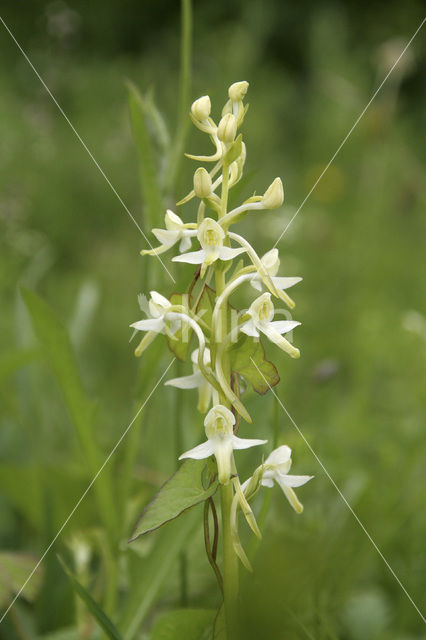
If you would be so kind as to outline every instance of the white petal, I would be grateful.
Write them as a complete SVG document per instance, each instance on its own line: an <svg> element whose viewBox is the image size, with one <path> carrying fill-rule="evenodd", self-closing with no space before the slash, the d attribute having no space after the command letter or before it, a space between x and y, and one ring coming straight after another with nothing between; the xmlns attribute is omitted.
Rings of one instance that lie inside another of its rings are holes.
<svg viewBox="0 0 426 640"><path fill-rule="evenodd" d="M241 331L247 335L253 337L259 337L259 333L253 321L254 320L248 320L247 322L240 327L240 332Z"/></svg>
<svg viewBox="0 0 426 640"><path fill-rule="evenodd" d="M175 213L171 210L167 209L165 216L165 224L167 229L169 230L173 230L178 229L184 225L183 220Z"/></svg>
<svg viewBox="0 0 426 640"><path fill-rule="evenodd" d="M176 230L152 229L152 232L162 245L166 245L170 247L174 245L179 239L180 235L180 231Z"/></svg>
<svg viewBox="0 0 426 640"><path fill-rule="evenodd" d="M279 465L290 464L288 468L290 468L291 464L291 452L292 454L291 448L286 445L281 445L281 446L272 451L269 455L265 461L265 465L271 465L275 467Z"/></svg>
<svg viewBox="0 0 426 640"><path fill-rule="evenodd" d="M224 261L229 260L230 260L244 252L245 252L245 248L232 248L224 246L220 249L220 251L219 258Z"/></svg>
<svg viewBox="0 0 426 640"><path fill-rule="evenodd" d="M191 237L185 234L183 234L179 247L179 250L182 254L190 249L192 244Z"/></svg>
<svg viewBox="0 0 426 640"><path fill-rule="evenodd" d="M208 457L214 454L214 452L211 443L207 441L184 453L179 457L179 460L187 458L196 459L203 459Z"/></svg>
<svg viewBox="0 0 426 640"><path fill-rule="evenodd" d="M151 297L153 302L157 305L159 305L164 308L168 308L171 304L169 300L165 297L159 293L155 291L151 291L150 294Z"/></svg>
<svg viewBox="0 0 426 640"><path fill-rule="evenodd" d="M300 282L304 278L298 277L272 277L272 281L275 287L280 290L284 290L289 288Z"/></svg>
<svg viewBox="0 0 426 640"><path fill-rule="evenodd" d="M137 330L142 331L154 331L157 333L161 332L164 327L164 322L162 318L157 318L155 319L147 319L136 322L130 325L132 327Z"/></svg>
<svg viewBox="0 0 426 640"><path fill-rule="evenodd" d="M255 289L261 292L262 290L262 282L259 276L257 274L250 282L251 286Z"/></svg>
<svg viewBox="0 0 426 640"><path fill-rule="evenodd" d="M175 378L167 381L165 383L166 386L173 386L177 388L184 389L191 389L199 387L203 380L203 376L199 372L191 375L180 377Z"/></svg>
<svg viewBox="0 0 426 640"><path fill-rule="evenodd" d="M203 264L206 254L204 250L198 250L200 251L191 252L183 254L173 257L172 262L182 262L192 264Z"/></svg>
<svg viewBox="0 0 426 640"><path fill-rule="evenodd" d="M288 332L292 330L296 327L300 325L302 323L295 321L273 321L269 323L269 327L275 331L280 334L283 334Z"/></svg>
<svg viewBox="0 0 426 640"><path fill-rule="evenodd" d="M284 485L288 487L298 487L303 485L313 478L313 476L305 476L289 475L277 473L277 482L279 480L280 485L282 486Z"/></svg>
<svg viewBox="0 0 426 640"><path fill-rule="evenodd" d="M233 448L237 450L240 449L245 449L260 445L266 444L268 440L252 439L243 439L233 435L232 440Z"/></svg>
<svg viewBox="0 0 426 640"><path fill-rule="evenodd" d="M274 483L272 479L264 476L261 483L262 485L263 486L271 488L273 487Z"/></svg>

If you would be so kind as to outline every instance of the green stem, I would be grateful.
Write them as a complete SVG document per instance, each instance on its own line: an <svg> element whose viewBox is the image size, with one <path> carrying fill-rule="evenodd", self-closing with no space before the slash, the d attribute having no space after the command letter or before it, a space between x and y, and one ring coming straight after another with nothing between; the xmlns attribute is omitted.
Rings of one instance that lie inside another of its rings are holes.
<svg viewBox="0 0 426 640"><path fill-rule="evenodd" d="M222 536L223 540L223 583L225 616L227 633L227 640L232 640L235 636L235 628L238 594L238 559L233 548L231 526L231 509L233 498L233 484L229 482L225 485L221 485ZM227 304L223 304L220 310L220 325L217 335L211 335L213 348L212 353L212 359L217 355L217 345L221 345L227 334ZM229 179L229 173L228 166L223 166L223 172L220 213L219 218L226 215L228 199ZM221 267L215 264L215 274L216 298L222 294L226 286L225 274ZM230 371L229 360L224 353L222 364L226 379L230 381ZM229 400L221 393L221 401L225 406L230 406Z"/></svg>
<svg viewBox="0 0 426 640"><path fill-rule="evenodd" d="M227 630L227 639L232 640L235 635L235 624L237 607L238 589L238 559L233 548L231 530L231 508L233 497L232 482L225 485L221 485L221 492L222 527L223 533L223 578L225 615Z"/></svg>

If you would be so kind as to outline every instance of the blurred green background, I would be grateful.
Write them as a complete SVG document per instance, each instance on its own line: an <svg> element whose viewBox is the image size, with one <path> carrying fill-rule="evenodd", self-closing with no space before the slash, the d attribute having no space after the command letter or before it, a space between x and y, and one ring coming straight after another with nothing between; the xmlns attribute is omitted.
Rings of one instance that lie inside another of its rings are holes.
<svg viewBox="0 0 426 640"><path fill-rule="evenodd" d="M268 344L267 353L280 369L279 397L420 609L425 583L424 371L426 334L424 247L424 181L425 92L424 35L421 31L279 244L282 275L301 275L305 280L293 291L297 306L293 316L303 324L294 334L303 356L294 362ZM37 292L54 310L68 328L90 407L101 462L108 454L171 360L166 344L155 343L140 362L134 359L128 324L141 317L136 295L149 285L167 294L186 290L192 268L173 269L176 285L148 258L139 257L145 241L1 24L0 28L0 225L0 345L0 608L8 604L93 477L60 389L68 370L53 376L19 293L22 286ZM360 3L335 1L294 3L242 1L195 2L191 100L208 92L217 118L231 82L248 79L250 108L243 129L248 152L243 196L263 192L277 174L283 178L286 196L282 210L247 219L237 228L263 253L273 245L423 18L421 2ZM185 559L180 551L189 532L176 528L146 537L131 550L125 543L144 504L176 467L176 452L197 444L202 426L190 391L180 403L172 389L159 387L105 471L118 512L119 543L113 554L105 542L107 525L100 516L94 490L89 493L24 593L0 626L0 638L67 640L96 637L99 632L81 601L77 602L56 554L66 557L81 582L106 609L125 637L148 638L160 614L178 606L214 608L219 604L214 577L204 555L201 527L191 528L191 544ZM279 408L279 443L293 447L293 473L316 475L314 480L298 492L306 510L301 517L294 515L278 490L273 492L262 543L254 560L254 575L242 574L242 637L407 640L425 638L423 622L289 420ZM180 7L170 0L119 3L39 2L18 3L4 0L1 14L135 218L147 230L137 151L132 132L125 82L130 79L145 94L150 91L172 135L175 130L179 89ZM257 437L271 437L275 409L271 393L260 399L249 391L248 404ZM187 160L179 166L174 197L186 194L197 164ZM202 137L188 127L187 152L204 152ZM257 451L239 455L244 478L258 461ZM105 595L105 574L114 574L118 596ZM180 211L187 222L196 214L189 204ZM184 442L176 432L176 414L180 416ZM156 226L162 226L163 211L156 211ZM181 374L190 372L187 364L178 366ZM179 375L175 362L168 377ZM150 587L153 599L143 600ZM168 540L176 540L173 555Z"/></svg>

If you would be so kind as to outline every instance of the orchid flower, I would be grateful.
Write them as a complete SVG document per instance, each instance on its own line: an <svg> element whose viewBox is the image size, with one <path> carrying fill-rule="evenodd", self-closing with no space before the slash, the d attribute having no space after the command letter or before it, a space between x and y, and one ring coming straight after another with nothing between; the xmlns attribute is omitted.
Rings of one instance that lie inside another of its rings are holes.
<svg viewBox="0 0 426 640"><path fill-rule="evenodd" d="M150 250L145 250L141 251L141 255L158 255L164 253L180 241L179 250L183 252L191 248L191 238L197 234L196 229L197 225L194 223L184 223L180 217L172 211L168 209L165 215L165 229L161 229L153 228L152 232L160 243L160 246Z"/></svg>
<svg viewBox="0 0 426 640"><path fill-rule="evenodd" d="M191 264L202 264L200 276L204 277L206 269L218 259L225 261L230 260L244 252L245 248L231 248L224 245L225 233L221 226L214 220L210 218L205 218L198 227L197 237L202 248L201 250L182 254L173 258L173 262L183 262Z"/></svg>
<svg viewBox="0 0 426 640"><path fill-rule="evenodd" d="M300 325L300 322L294 321L273 321L274 313L274 306L271 300L271 294L268 291L257 298L251 305L246 313L250 318L239 329L247 335L258 338L261 333L265 334L270 341L274 343L294 358L298 358L300 354L299 350L283 337L282 334L286 333Z"/></svg>
<svg viewBox="0 0 426 640"><path fill-rule="evenodd" d="M267 487L273 487L274 482L280 486L290 504L296 512L300 514L303 510L303 506L299 501L292 487L298 487L303 485L313 478L313 476L303 475L301 476L288 474L292 463L291 454L291 450L288 446L284 445L272 451L266 460L263 465L263 475L261 485Z"/></svg>
<svg viewBox="0 0 426 640"><path fill-rule="evenodd" d="M172 379L165 382L165 385L172 386L181 389L198 389L198 400L197 409L202 413L206 413L210 404L214 390L201 371L198 365L199 354L199 350L197 349L192 352L191 357L193 365L193 374ZM206 367L210 366L210 351L207 347L204 352L204 363Z"/></svg>
<svg viewBox="0 0 426 640"><path fill-rule="evenodd" d="M172 306L171 302L165 297L155 291L150 291L151 298L149 301L149 309L150 317L131 324L131 327L138 331L152 331L156 333L166 333L166 321L165 316Z"/></svg>
<svg viewBox="0 0 426 640"><path fill-rule="evenodd" d="M283 291L293 286L301 281L302 277L280 277L276 276L279 269L280 263L278 249L274 248L262 256L261 263L266 272L270 276L275 288L279 291ZM251 286L259 291L262 291L263 280L258 271L250 281Z"/></svg>
<svg viewBox="0 0 426 640"><path fill-rule="evenodd" d="M255 446L265 444L267 440L251 439L243 439L239 438L233 434L233 427L235 423L235 417L231 411L224 406L219 404L214 406L208 413L204 421L205 431L207 437L207 441L184 453L179 458L179 460L187 458L196 459L203 459L214 455L217 462L219 483L227 485L231 477L233 454L233 449L246 449Z"/></svg>

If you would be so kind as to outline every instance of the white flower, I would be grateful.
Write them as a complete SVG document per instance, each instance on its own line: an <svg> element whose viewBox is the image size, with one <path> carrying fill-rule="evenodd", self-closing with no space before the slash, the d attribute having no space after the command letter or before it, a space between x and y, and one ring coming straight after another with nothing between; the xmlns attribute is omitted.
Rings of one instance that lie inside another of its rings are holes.
<svg viewBox="0 0 426 640"><path fill-rule="evenodd" d="M289 354L292 358L298 358L300 354L299 350L283 337L282 334L286 333L300 325L300 322L294 321L273 321L274 313L274 307L272 302L270 293L266 292L257 298L251 305L247 312L250 318L247 322L240 327L240 330L247 335L258 338L261 332L267 336L270 341L274 343Z"/></svg>
<svg viewBox="0 0 426 640"><path fill-rule="evenodd" d="M167 381L165 385L173 386L180 389L198 389L198 402L197 409L203 414L208 410L212 397L213 389L202 373L198 365L199 350L197 349L192 352L191 358L193 365L193 374L172 379ZM206 367L210 365L210 351L207 347L204 352L204 364Z"/></svg>
<svg viewBox="0 0 426 640"><path fill-rule="evenodd" d="M226 261L230 260L244 252L245 248L231 248L223 245L225 233L221 226L214 220L210 218L205 218L198 227L197 237L202 248L201 250L180 255L173 258L173 262L183 262L193 264L201 264L201 277L203 277L208 266L215 262L218 259Z"/></svg>
<svg viewBox="0 0 426 640"><path fill-rule="evenodd" d="M274 248L265 254L260 260L262 266L271 279L273 284L278 291L283 291L293 286L301 281L302 277L277 277L276 275L279 269L280 263L278 249ZM263 281L261 276L258 271L249 283L257 290L262 291L262 285Z"/></svg>
<svg viewBox="0 0 426 640"><path fill-rule="evenodd" d="M223 484L227 484L231 477L233 449L245 449L266 443L266 440L252 439L243 439L239 438L233 434L233 427L235 423L235 418L232 412L223 405L216 405L210 410L205 419L204 423L207 441L188 451L181 455L179 459L189 458L196 459L203 459L214 455L217 462L219 483Z"/></svg>
<svg viewBox="0 0 426 640"><path fill-rule="evenodd" d="M165 215L165 225L166 229L159 229L155 228L151 230L160 243L159 247L149 250L140 251L142 255L158 255L167 251L179 241L180 241L179 251L183 252L191 248L191 237L195 236L197 232L196 229L197 225L193 223L184 223L180 217L172 211L168 209Z"/></svg>
<svg viewBox="0 0 426 640"><path fill-rule="evenodd" d="M138 321L130 325L133 328L138 331L151 331L157 333L168 333L169 329L166 323L166 315L172 306L171 302L166 298L154 290L150 292L151 297L149 304L149 309L150 317L146 319Z"/></svg>
<svg viewBox="0 0 426 640"><path fill-rule="evenodd" d="M261 484L266 487L273 487L274 481L280 486L289 502L298 514L303 512L303 506L298 500L293 488L301 486L308 482L314 476L300 476L287 474L292 464L291 455L291 450L288 446L284 445L272 451L266 460L263 465L263 475Z"/></svg>

